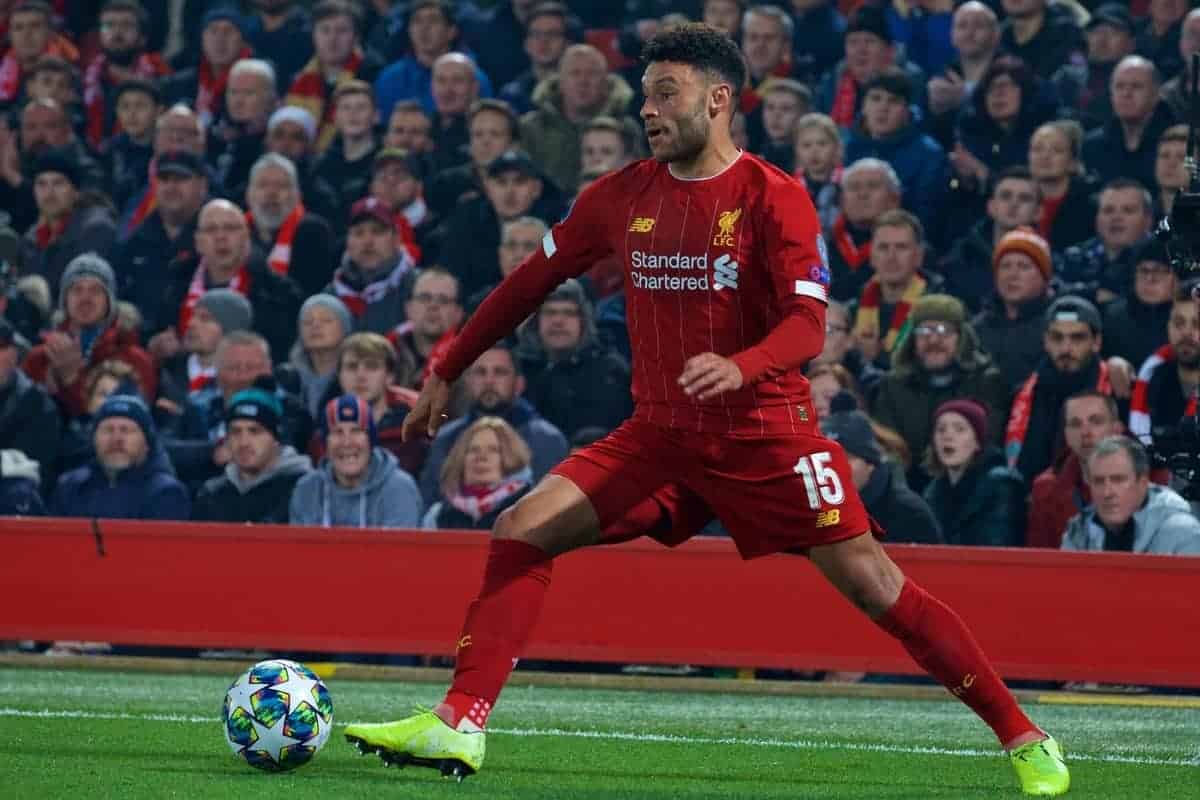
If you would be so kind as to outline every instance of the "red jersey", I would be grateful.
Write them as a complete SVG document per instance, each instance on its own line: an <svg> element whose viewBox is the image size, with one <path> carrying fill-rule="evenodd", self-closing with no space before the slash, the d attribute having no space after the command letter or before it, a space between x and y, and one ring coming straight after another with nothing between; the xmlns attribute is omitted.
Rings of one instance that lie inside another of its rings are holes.
<svg viewBox="0 0 1200 800"><path fill-rule="evenodd" d="M624 264L628 330L633 356L634 418L662 426L708 433L755 435L811 432L816 421L806 381L797 368L821 352L829 272L816 212L803 185L784 172L745 152L721 172L704 180L675 178L666 164L645 159L597 181L581 194L567 217L546 234L542 247L493 292L473 317L436 369L442 378L453 381L482 352L537 309L545 295L565 279L583 273L599 259L615 254ZM731 358L742 371L744 386L703 403L685 394L677 382L688 358L708 351Z"/></svg>

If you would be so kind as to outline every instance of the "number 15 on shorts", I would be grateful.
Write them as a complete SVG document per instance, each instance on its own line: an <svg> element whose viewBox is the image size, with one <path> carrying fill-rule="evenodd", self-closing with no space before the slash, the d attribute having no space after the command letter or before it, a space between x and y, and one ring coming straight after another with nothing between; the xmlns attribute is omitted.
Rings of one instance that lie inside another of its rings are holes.
<svg viewBox="0 0 1200 800"><path fill-rule="evenodd" d="M837 473L830 465L833 456L827 450L801 456L792 470L803 479L810 509L820 510L823 505L840 505L844 499L844 489Z"/></svg>

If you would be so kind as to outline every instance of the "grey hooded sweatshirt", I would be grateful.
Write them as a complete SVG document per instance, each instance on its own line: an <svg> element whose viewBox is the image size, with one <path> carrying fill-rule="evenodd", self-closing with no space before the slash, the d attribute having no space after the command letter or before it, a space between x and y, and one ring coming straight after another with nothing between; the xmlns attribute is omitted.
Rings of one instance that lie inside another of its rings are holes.
<svg viewBox="0 0 1200 800"><path fill-rule="evenodd" d="M339 486L333 475L330 458L324 459L318 468L304 477L297 483L290 502L289 517L291 523L327 527L335 526L356 528L377 527L400 528L418 528L423 508L422 500L415 479L399 467L394 455L377 445L373 449L366 479L357 487L350 489Z"/></svg>

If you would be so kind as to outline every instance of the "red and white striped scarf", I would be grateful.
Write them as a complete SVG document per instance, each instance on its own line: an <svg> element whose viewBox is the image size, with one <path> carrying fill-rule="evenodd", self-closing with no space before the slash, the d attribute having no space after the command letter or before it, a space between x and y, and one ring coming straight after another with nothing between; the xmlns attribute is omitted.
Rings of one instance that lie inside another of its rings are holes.
<svg viewBox="0 0 1200 800"><path fill-rule="evenodd" d="M98 148L109 135L115 135L121 132L119 120L114 119L112 131L106 131L106 100L104 88L108 63L107 57L102 53L94 59L85 72L84 81L84 102L87 119L87 140L93 148ZM140 55L136 60L132 68L133 73L138 77L153 81L172 72L169 66L158 53L147 52Z"/></svg>
<svg viewBox="0 0 1200 800"><path fill-rule="evenodd" d="M390 270L387 275L368 284L360 290L355 289L345 281L345 267L340 268L335 272L332 284L336 294L356 318L360 318L365 314L368 307L383 300L388 294L398 290L406 273L413 268L413 263L407 252L402 250L400 254L400 263Z"/></svg>
<svg viewBox="0 0 1200 800"><path fill-rule="evenodd" d="M506 501L528 486L531 480L531 473L527 467L504 480L494 488L488 489L481 487L462 487L459 492L447 498L450 504L476 521L487 515L499 507Z"/></svg>
<svg viewBox="0 0 1200 800"><path fill-rule="evenodd" d="M215 365L204 366L197 355L194 353L188 356L187 367L189 386L189 396L206 388L214 382L216 377L216 370Z"/></svg>
<svg viewBox="0 0 1200 800"><path fill-rule="evenodd" d="M195 110L207 128L223 107L225 89L233 63L253 56L252 51L249 47L244 47L231 64L223 69L220 75L216 74L207 58L202 58L198 71L198 84Z"/></svg>
<svg viewBox="0 0 1200 800"><path fill-rule="evenodd" d="M276 273L282 275L288 275L292 250L292 243L299 224L306 212L302 204L298 203L284 220L277 234L274 245L268 256L268 266ZM254 230L254 220L253 213L249 211L245 215L249 226Z"/></svg>
<svg viewBox="0 0 1200 800"><path fill-rule="evenodd" d="M195 307L199 300L207 290L206 284L207 270L203 259L196 270L189 286L188 292L180 309L177 326L177 335L183 336L194 312ZM246 264L242 264L227 287L243 296L248 296L251 286L251 276Z"/></svg>
<svg viewBox="0 0 1200 800"><path fill-rule="evenodd" d="M13 51L10 47L0 59L0 103L8 103L14 101L20 93L24 77L22 68ZM72 42L61 34L54 34L48 43L41 56L57 56L73 64L78 63L79 51Z"/></svg>
<svg viewBox="0 0 1200 800"><path fill-rule="evenodd" d="M1038 380L1038 372L1035 370L1024 383L1014 399L1005 434L1005 452L1009 466L1015 469L1028 431L1033 405L1033 400ZM1108 368L1104 360L1100 360L1096 390L1104 394L1112 394Z"/></svg>
<svg viewBox="0 0 1200 800"><path fill-rule="evenodd" d="M1132 391L1130 403L1129 431L1132 436L1145 444L1150 444L1152 437L1152 425L1148 394L1149 384L1156 370L1161 366L1174 364L1175 358L1172 347L1168 344L1161 347L1149 356L1140 367ZM1197 416L1197 398L1193 395L1189 395L1184 412L1186 416Z"/></svg>

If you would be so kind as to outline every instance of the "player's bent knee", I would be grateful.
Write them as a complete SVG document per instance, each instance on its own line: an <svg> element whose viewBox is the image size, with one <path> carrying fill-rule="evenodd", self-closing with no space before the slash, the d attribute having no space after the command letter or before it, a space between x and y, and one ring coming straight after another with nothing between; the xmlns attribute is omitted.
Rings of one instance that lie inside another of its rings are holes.
<svg viewBox="0 0 1200 800"><path fill-rule="evenodd" d="M493 538L518 540L539 547L553 556L599 542L599 529L595 514L585 497L571 482L551 476L536 489L498 516L492 530Z"/></svg>

